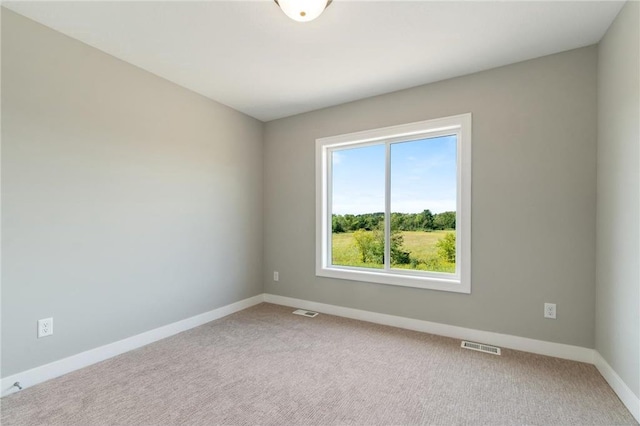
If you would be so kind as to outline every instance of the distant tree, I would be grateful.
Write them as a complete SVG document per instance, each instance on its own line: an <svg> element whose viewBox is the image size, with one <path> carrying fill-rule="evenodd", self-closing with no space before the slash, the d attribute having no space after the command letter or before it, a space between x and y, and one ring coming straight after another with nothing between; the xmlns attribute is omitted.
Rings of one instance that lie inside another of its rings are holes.
<svg viewBox="0 0 640 426"><path fill-rule="evenodd" d="M391 248L390 246L391 262L393 264L410 264L410 252L404 250L402 246L404 242L404 238L401 232L397 230L391 231Z"/></svg>
<svg viewBox="0 0 640 426"><path fill-rule="evenodd" d="M401 230L403 226L403 223L404 215L400 213L391 213L390 217L391 227L392 230Z"/></svg>
<svg viewBox="0 0 640 426"><path fill-rule="evenodd" d="M350 214L346 214L343 218L343 226L346 232L352 232L358 229L358 227L354 228L355 216Z"/></svg>
<svg viewBox="0 0 640 426"><path fill-rule="evenodd" d="M447 212L436 214L433 219L434 228L442 230L447 229L455 229L456 225L456 213L451 211Z"/></svg>
<svg viewBox="0 0 640 426"><path fill-rule="evenodd" d="M438 250L438 254L440 258L447 262L455 263L456 257L456 234L452 232L447 234L436 243Z"/></svg>
<svg viewBox="0 0 640 426"><path fill-rule="evenodd" d="M355 231L353 235L356 245L360 253L362 263L382 263L378 258L379 247L378 249L379 242L376 237L378 237L373 232L360 229Z"/></svg>
<svg viewBox="0 0 640 426"><path fill-rule="evenodd" d="M333 215L332 220L332 232L335 233L341 233L345 232L344 226L343 221L344 223L344 218L340 215Z"/></svg>
<svg viewBox="0 0 640 426"><path fill-rule="evenodd" d="M433 230L434 225L433 222L433 215L430 210L426 209L421 213L419 214L420 222L420 228L425 231L429 230Z"/></svg>

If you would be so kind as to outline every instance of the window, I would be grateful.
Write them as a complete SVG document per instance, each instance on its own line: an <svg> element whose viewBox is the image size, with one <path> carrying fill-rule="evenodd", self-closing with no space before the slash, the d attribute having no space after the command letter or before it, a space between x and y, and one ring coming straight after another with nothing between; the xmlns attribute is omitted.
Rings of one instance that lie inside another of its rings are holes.
<svg viewBox="0 0 640 426"><path fill-rule="evenodd" d="M456 116L318 139L316 145L316 275L325 277L466 293L470 293L471 203L471 113Z"/></svg>

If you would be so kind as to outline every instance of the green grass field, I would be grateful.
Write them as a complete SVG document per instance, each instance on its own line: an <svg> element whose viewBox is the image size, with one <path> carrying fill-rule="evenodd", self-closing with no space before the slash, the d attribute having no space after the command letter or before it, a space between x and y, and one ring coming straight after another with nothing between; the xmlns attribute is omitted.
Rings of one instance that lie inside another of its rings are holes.
<svg viewBox="0 0 640 426"><path fill-rule="evenodd" d="M394 268L420 270L424 270L436 272L447 272L451 273L455 272L455 263L446 262L439 258L436 243L448 233L453 233L456 231L434 231L430 232L418 231L402 231L404 242L402 246L404 251L408 251L412 260L411 264L399 265L391 265ZM362 263L360 254L353 237L353 233L334 233L332 236L332 263L336 265L362 267L382 269L384 265L375 263Z"/></svg>

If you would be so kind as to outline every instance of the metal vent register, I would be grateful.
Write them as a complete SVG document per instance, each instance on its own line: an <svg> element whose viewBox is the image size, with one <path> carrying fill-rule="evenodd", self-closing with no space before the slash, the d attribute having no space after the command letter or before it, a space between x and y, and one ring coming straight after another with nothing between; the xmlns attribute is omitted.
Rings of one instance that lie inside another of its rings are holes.
<svg viewBox="0 0 640 426"><path fill-rule="evenodd" d="M305 310L299 309L295 311L294 310L293 314L299 315L312 318L316 317L319 314L316 312L309 311Z"/></svg>
<svg viewBox="0 0 640 426"><path fill-rule="evenodd" d="M492 354L497 355L501 355L501 349L498 347L477 343L474 342L462 341L461 346L463 348L483 352Z"/></svg>

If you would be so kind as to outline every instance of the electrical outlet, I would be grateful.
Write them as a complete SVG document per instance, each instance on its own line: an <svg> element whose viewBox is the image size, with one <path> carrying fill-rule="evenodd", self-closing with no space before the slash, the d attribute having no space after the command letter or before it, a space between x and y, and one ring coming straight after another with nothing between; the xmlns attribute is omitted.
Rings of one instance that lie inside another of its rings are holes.
<svg viewBox="0 0 640 426"><path fill-rule="evenodd" d="M544 317L547 318L552 319L556 319L556 304L552 303L545 303L544 306Z"/></svg>
<svg viewBox="0 0 640 426"><path fill-rule="evenodd" d="M273 280L275 281L279 281L279 273L278 271L274 271L273 274Z"/></svg>
<svg viewBox="0 0 640 426"><path fill-rule="evenodd" d="M49 336L53 334L53 318L48 318L44 319L38 320L38 338Z"/></svg>

